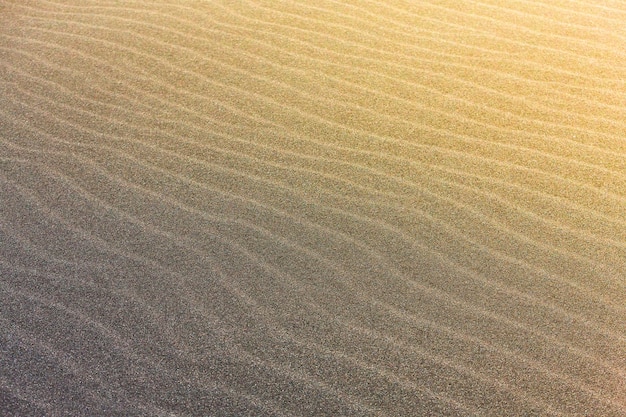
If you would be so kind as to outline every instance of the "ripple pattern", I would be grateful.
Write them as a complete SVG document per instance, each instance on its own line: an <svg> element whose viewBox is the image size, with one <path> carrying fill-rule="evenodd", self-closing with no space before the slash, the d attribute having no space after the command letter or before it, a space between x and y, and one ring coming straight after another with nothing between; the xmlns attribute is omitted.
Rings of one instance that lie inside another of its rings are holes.
<svg viewBox="0 0 626 417"><path fill-rule="evenodd" d="M0 415L13 416L626 416L626 23L626 6L612 0L440 0L144 0L0 0Z"/></svg>

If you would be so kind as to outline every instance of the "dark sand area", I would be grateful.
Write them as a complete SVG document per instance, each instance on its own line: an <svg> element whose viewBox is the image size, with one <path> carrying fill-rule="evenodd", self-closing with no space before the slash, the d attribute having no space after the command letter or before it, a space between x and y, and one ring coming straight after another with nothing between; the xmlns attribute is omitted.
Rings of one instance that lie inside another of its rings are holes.
<svg viewBox="0 0 626 417"><path fill-rule="evenodd" d="M391 0L178 0L0 0L0 416L626 416L626 4L617 1Z"/></svg>

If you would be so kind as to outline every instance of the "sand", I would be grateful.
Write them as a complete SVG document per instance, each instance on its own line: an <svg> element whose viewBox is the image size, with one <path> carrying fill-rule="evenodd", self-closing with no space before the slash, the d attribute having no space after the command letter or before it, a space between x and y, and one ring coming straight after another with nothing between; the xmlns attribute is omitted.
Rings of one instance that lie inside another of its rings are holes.
<svg viewBox="0 0 626 417"><path fill-rule="evenodd" d="M0 0L0 415L13 416L626 416L626 5L611 0L449 0L292 0Z"/></svg>

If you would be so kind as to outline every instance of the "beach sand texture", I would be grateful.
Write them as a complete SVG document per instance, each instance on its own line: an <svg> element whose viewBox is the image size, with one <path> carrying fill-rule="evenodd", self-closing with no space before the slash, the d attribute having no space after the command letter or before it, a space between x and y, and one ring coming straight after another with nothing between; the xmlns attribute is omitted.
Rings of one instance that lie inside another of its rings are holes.
<svg viewBox="0 0 626 417"><path fill-rule="evenodd" d="M626 416L626 3L608 0L177 0L0 0L0 416Z"/></svg>

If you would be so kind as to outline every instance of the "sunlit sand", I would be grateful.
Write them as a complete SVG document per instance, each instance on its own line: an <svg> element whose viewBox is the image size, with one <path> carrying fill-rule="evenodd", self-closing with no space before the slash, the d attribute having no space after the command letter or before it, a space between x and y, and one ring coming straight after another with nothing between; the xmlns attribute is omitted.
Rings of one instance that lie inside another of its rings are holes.
<svg viewBox="0 0 626 417"><path fill-rule="evenodd" d="M626 415L626 20L626 5L612 1L378 1L362 0L288 1L270 0L214 1L0 0L0 414L11 416L69 415L224 416L433 416Z"/></svg>

